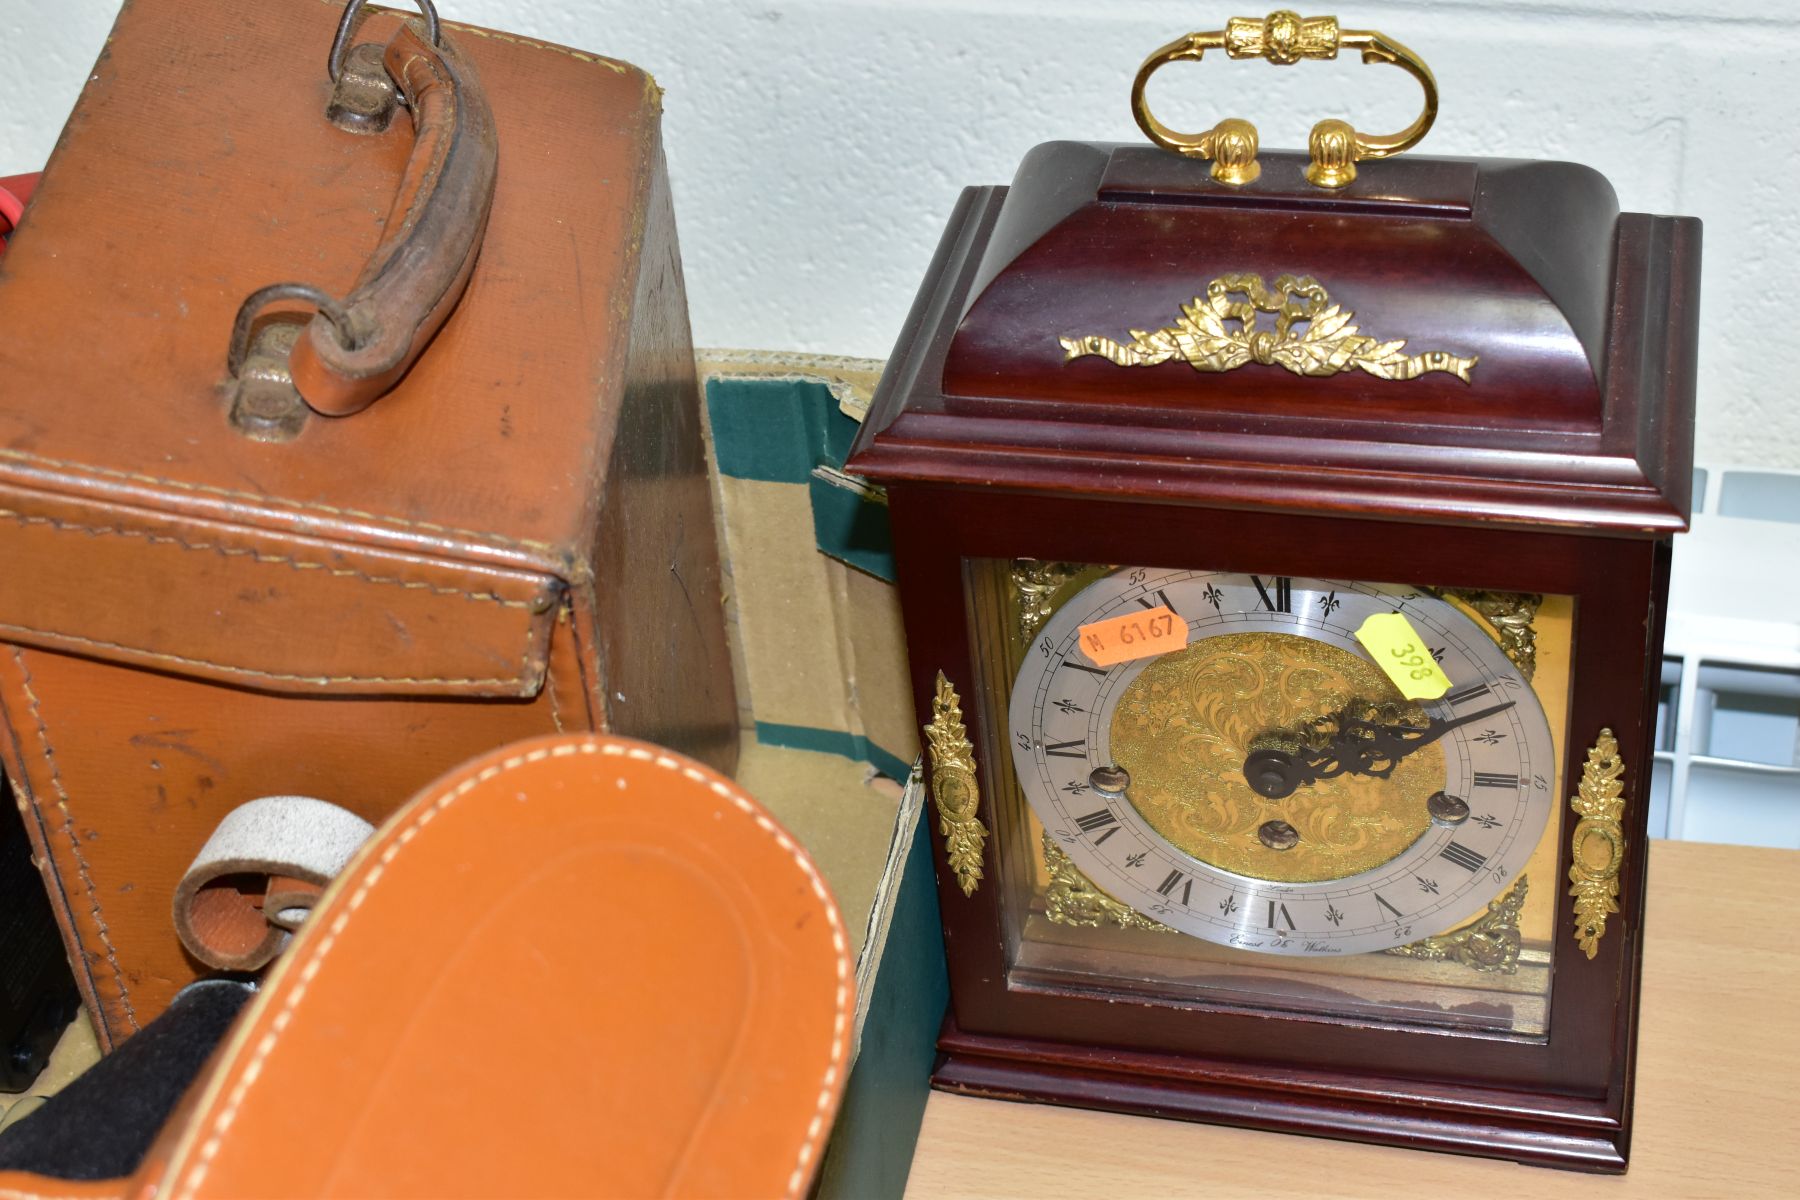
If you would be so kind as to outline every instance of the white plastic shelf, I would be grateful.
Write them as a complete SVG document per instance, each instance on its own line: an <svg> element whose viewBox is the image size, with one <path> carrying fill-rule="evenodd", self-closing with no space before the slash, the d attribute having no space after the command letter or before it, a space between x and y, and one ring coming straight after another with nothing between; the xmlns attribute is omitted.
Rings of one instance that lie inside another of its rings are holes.
<svg viewBox="0 0 1800 1200"><path fill-rule="evenodd" d="M1691 532L1676 539L1650 801L1651 836L1800 849L1800 473L1702 468L1695 475L1695 513Z"/></svg>

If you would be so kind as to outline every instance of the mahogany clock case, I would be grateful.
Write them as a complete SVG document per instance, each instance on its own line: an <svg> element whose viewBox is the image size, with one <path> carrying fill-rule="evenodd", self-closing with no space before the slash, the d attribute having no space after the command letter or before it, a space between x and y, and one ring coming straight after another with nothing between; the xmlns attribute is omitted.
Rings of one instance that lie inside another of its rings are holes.
<svg viewBox="0 0 1800 1200"><path fill-rule="evenodd" d="M1618 212L1606 183L1584 167L1417 158L1372 165L1341 194L1303 184L1303 156L1265 155L1263 180L1235 192L1208 181L1204 167L1149 150L1054 142L1028 156L1013 187L970 188L959 202L847 467L887 485L916 702L928 714L937 672L979 694L979 668L965 583L967 560L1023 558L1327 578L1416 580L1438 586L1558 594L1574 598L1572 679L1559 805L1576 789L1583 753L1609 727L1618 739L1627 788L1619 905L1591 960L1578 948L1571 902L1557 903L1549 1032L1542 1039L1281 1014L1221 1003L1159 1000L1011 978L999 887L964 893L940 866L940 893L953 989L935 1084L952 1090L1456 1151L1594 1171L1623 1171L1628 1155L1644 882L1648 782L1671 534L1687 522L1697 315L1699 222ZM1057 336L1154 327L1226 271L1315 273L1371 333L1482 356L1472 384L1442 378L1423 389L1351 373L1319 381L1264 365L1204 376L1176 363L1127 372L1099 359L1064 364ZM992 828L1005 729L990 728L981 703L964 703L982 787L980 819ZM1563 819L1558 862L1568 864L1574 821Z"/></svg>

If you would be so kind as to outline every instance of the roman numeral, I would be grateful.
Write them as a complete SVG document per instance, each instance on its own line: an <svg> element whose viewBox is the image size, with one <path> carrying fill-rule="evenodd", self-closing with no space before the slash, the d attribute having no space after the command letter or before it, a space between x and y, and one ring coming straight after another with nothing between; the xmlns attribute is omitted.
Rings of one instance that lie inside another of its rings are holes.
<svg viewBox="0 0 1800 1200"><path fill-rule="evenodd" d="M1179 870L1172 870L1156 890L1166 897L1172 898L1175 890L1179 885L1182 889L1181 902L1185 906L1190 902L1193 879L1184 879L1183 873Z"/></svg>
<svg viewBox="0 0 1800 1200"><path fill-rule="evenodd" d="M1054 756L1067 757L1075 759L1086 759L1085 746L1082 738L1063 742L1045 743L1043 748L1047 756Z"/></svg>
<svg viewBox="0 0 1800 1200"><path fill-rule="evenodd" d="M1479 871L1486 863L1486 857L1453 840L1444 850L1440 852L1440 856L1471 872Z"/></svg>
<svg viewBox="0 0 1800 1200"><path fill-rule="evenodd" d="M1179 615L1163 590L1159 589L1147 596L1138 597L1137 601L1144 609L1154 609L1158 607L1163 607L1179 616Z"/></svg>
<svg viewBox="0 0 1800 1200"><path fill-rule="evenodd" d="M1270 612L1291 613L1291 579L1287 577L1278 577L1273 580L1273 596L1261 578L1253 575L1251 579L1265 608Z"/></svg>
<svg viewBox="0 0 1800 1200"><path fill-rule="evenodd" d="M1515 789L1519 786L1519 777L1515 774L1488 773L1479 771L1474 773L1474 787L1489 787Z"/></svg>
<svg viewBox="0 0 1800 1200"><path fill-rule="evenodd" d="M1060 666L1075 669L1102 677L1107 676L1109 672L1105 669L1095 667L1074 661L1065 659Z"/></svg>
<svg viewBox="0 0 1800 1200"><path fill-rule="evenodd" d="M1103 828L1107 831L1095 840L1094 844L1099 845L1119 831L1119 827L1115 816L1110 810L1102 809L1077 818L1076 823L1083 833L1091 834Z"/></svg>
<svg viewBox="0 0 1800 1200"><path fill-rule="evenodd" d="M1403 914L1382 896L1379 892L1374 892L1374 898L1380 907L1387 910L1393 917L1396 921L1403 920Z"/></svg>
<svg viewBox="0 0 1800 1200"><path fill-rule="evenodd" d="M1279 903L1272 899L1268 901L1268 914L1266 924L1269 929L1278 929L1277 919L1278 915L1289 931L1293 931L1296 927L1284 903Z"/></svg>
<svg viewBox="0 0 1800 1200"><path fill-rule="evenodd" d="M1462 704L1490 694L1490 687L1485 684L1479 684L1471 687L1450 693L1444 697L1445 702L1453 706Z"/></svg>

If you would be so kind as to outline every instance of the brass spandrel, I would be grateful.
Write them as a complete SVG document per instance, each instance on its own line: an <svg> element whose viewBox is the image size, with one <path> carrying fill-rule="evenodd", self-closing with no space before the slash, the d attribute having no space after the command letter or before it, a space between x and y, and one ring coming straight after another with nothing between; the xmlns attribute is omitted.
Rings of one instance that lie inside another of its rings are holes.
<svg viewBox="0 0 1800 1200"><path fill-rule="evenodd" d="M1413 845L1431 824L1426 799L1443 785L1446 767L1441 746L1433 744L1407 756L1386 780L1347 776L1323 780L1281 800L1268 799L1253 792L1244 776L1245 755L1272 730L1297 729L1359 701L1386 705L1399 719L1425 724L1423 712L1404 701L1376 664L1336 646L1292 634L1255 632L1205 638L1150 664L1128 685L1115 710L1110 731L1112 758L1130 773L1129 801L1161 836L1186 854L1227 871L1276 882L1310 883L1347 877L1385 864ZM1258 827L1271 820L1285 821L1299 832L1299 844L1288 850L1272 850L1257 837Z"/></svg>
<svg viewBox="0 0 1800 1200"><path fill-rule="evenodd" d="M1490 902L1485 913L1474 922L1457 930L1384 951L1387 955L1456 963L1476 971L1509 974L1517 973L1522 947L1520 920L1529 892L1527 876L1520 876L1506 893Z"/></svg>
<svg viewBox="0 0 1800 1200"><path fill-rule="evenodd" d="M1029 559L1015 559L1010 570L1016 608L1016 643L1020 655L1054 611L1056 594L1084 569L1077 564Z"/></svg>
<svg viewBox="0 0 1800 1200"><path fill-rule="evenodd" d="M1452 589L1436 593L1465 605L1484 620L1494 632L1497 643L1527 682L1531 682L1536 674L1538 637L1536 619L1545 599L1541 594Z"/></svg>
<svg viewBox="0 0 1800 1200"><path fill-rule="evenodd" d="M1060 848L1048 831L1044 831L1042 843L1043 860L1049 876L1045 894L1045 913L1052 922L1079 927L1112 927L1173 933L1177 932L1114 899L1093 883Z"/></svg>

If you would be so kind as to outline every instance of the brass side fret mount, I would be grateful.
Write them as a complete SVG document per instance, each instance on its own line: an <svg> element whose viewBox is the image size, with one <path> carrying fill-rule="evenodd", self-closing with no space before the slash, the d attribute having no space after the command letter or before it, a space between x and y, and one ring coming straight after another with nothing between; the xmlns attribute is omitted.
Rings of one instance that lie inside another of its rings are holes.
<svg viewBox="0 0 1800 1200"><path fill-rule="evenodd" d="M936 674L932 721L924 727L931 758L930 792L939 812L940 830L945 840L946 860L965 896L972 896L983 876L982 859L988 830L978 819L979 795L973 751L962 720L959 695L942 671Z"/></svg>
<svg viewBox="0 0 1800 1200"><path fill-rule="evenodd" d="M1571 806L1580 819L1572 835L1569 876L1577 923L1575 934L1582 949L1590 960L1595 957L1610 914L1618 913L1619 875L1625 858L1625 840L1621 822L1624 805L1622 776L1624 769L1618 745L1610 729L1603 729L1595 745L1589 750L1577 794L1570 799Z"/></svg>

